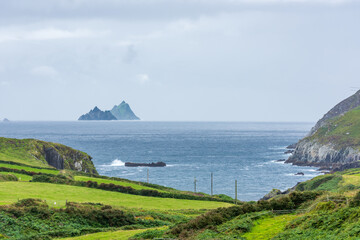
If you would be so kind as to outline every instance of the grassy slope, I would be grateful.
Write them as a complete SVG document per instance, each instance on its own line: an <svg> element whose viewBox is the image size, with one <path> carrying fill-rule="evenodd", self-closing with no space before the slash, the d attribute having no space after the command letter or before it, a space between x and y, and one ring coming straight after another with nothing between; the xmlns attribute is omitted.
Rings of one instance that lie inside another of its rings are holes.
<svg viewBox="0 0 360 240"><path fill-rule="evenodd" d="M51 200L65 200L77 202L88 202L101 203L114 206L133 208L155 209L159 209L163 210L168 209L213 209L213 208L230 206L231 204L216 202L205 201L185 200L162 198L147 197L135 195L126 194L82 187L55 184L41 183L17 182L0 182L0 203L9 203L16 202L18 198L22 199L27 198L37 198Z"/></svg>
<svg viewBox="0 0 360 240"><path fill-rule="evenodd" d="M0 172L0 174L15 175L18 179L20 181L24 181L29 182L32 178L31 176L23 174L8 172Z"/></svg>
<svg viewBox="0 0 360 240"><path fill-rule="evenodd" d="M47 168L52 167L47 164L45 157L45 149L51 149L55 150L63 157L64 161L64 169L74 169L75 156L79 159L81 159L83 167L89 172L97 174L97 173L89 155L83 152L76 150L64 145L56 143L42 141L34 139L20 139L6 138L0 137L0 160L14 162L36 167L42 167Z"/></svg>
<svg viewBox="0 0 360 240"><path fill-rule="evenodd" d="M55 175L59 173L59 170L53 169L55 170L47 169L42 169L29 167L16 165L3 163L0 163L0 167L3 167L13 169L22 169L30 172L45 173L53 174Z"/></svg>
<svg viewBox="0 0 360 240"><path fill-rule="evenodd" d="M4 138L0 137L0 160L16 162L20 163L34 166L39 167L49 167L44 159L40 160L35 157L36 153L34 150L36 149L36 144L35 140L31 139L25 139L21 140Z"/></svg>
<svg viewBox="0 0 360 240"><path fill-rule="evenodd" d="M141 229L137 230L123 230L112 232L103 232L92 234L71 238L65 238L62 240L109 240L107 239L116 240L126 240L136 234L139 233L146 231L146 229Z"/></svg>
<svg viewBox="0 0 360 240"><path fill-rule="evenodd" d="M292 220L298 217L297 215L280 215L278 216L270 217L261 219L255 222L253 227L250 232L245 233L245 234L241 236L249 240L266 240L271 239L282 231L283 231L286 225Z"/></svg>
<svg viewBox="0 0 360 240"><path fill-rule="evenodd" d="M131 187L135 189L141 190L142 189L155 190L161 192L166 192L158 189L152 188L138 184L122 181L121 181L106 179L92 177L80 176L76 176L75 175L74 180L79 181L89 181L98 182L98 184L105 183L107 184L112 183L116 185L127 186Z"/></svg>
<svg viewBox="0 0 360 240"><path fill-rule="evenodd" d="M350 197L354 195L360 188L360 169L351 169L341 172L337 172L333 174L322 175L301 183L295 189L301 191L308 190L320 190L327 191L331 193L335 193Z"/></svg>
<svg viewBox="0 0 360 240"><path fill-rule="evenodd" d="M336 143L336 148L339 149L346 147L352 147L360 149L360 106L348 112L342 116L337 117L328 121L326 125L318 130L315 134L309 137L311 139L315 139L319 141L324 144L332 143Z"/></svg>

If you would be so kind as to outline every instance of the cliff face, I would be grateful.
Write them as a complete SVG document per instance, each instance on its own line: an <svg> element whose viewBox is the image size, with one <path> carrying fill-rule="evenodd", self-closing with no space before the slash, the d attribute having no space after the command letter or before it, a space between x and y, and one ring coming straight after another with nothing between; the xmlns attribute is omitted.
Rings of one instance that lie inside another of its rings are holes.
<svg viewBox="0 0 360 240"><path fill-rule="evenodd" d="M306 140L299 142L292 156L290 156L286 163L293 163L294 165L307 166L312 166L323 167L328 168L334 170L342 170L347 168L360 167L359 163L360 157L360 153L358 149L352 147L348 147L337 149L336 144L322 144L317 141L313 140Z"/></svg>
<svg viewBox="0 0 360 240"><path fill-rule="evenodd" d="M292 163L296 165L316 166L329 168L333 170L341 170L354 167L360 167L359 160L360 162L360 91L338 104L326 114L324 116L313 128L308 136L298 142L293 153L285 163Z"/></svg>
<svg viewBox="0 0 360 240"><path fill-rule="evenodd" d="M78 120L117 120L115 116L109 111L102 111L97 107L96 107L88 113L81 116Z"/></svg>
<svg viewBox="0 0 360 240"><path fill-rule="evenodd" d="M48 167L49 165L58 169L66 169L96 174L97 172L90 156L87 154L78 150L73 149L67 146L60 144L31 139L22 139L0 138L0 160L16 162L39 167Z"/></svg>

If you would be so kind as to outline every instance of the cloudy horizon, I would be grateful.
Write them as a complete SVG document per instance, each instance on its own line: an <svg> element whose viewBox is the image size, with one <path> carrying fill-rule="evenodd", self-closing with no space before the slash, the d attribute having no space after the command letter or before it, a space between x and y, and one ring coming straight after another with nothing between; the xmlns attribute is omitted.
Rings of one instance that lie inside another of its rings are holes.
<svg viewBox="0 0 360 240"><path fill-rule="evenodd" d="M176 0L172 1L152 0L117 1L113 0L66 0L52 1L38 0L0 1L0 117L12 120L74 120L96 106L103 110L110 109L124 100L129 103L135 114L144 120L169 121L258 121L315 122L333 106L359 89L360 35L357 25L360 21L360 4L353 0L194 0Z"/></svg>

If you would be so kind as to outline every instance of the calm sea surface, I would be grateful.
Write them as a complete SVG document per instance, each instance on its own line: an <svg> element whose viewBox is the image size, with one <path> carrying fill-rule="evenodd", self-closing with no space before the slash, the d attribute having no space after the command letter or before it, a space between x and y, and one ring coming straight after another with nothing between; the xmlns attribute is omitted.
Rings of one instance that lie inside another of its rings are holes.
<svg viewBox="0 0 360 240"><path fill-rule="evenodd" d="M147 163L161 161L166 162L168 166L163 168L149 168L150 182L184 190L194 191L194 176L197 180L197 190L201 192L210 193L210 176L212 171L214 176L214 194L225 194L234 197L234 181L238 180L238 199L245 200L257 200L274 188L285 190L300 181L306 180L318 175L314 168L293 166L275 160L288 158L284 153L286 146L295 142L304 136L309 131L313 124L309 123L254 123L232 122L179 122L109 121L96 121L92 122L13 122L0 124L0 136L16 138L32 138L61 143L86 152L92 156L94 163L100 174L125 178L140 181L147 181L147 168L128 168L123 166L126 161ZM298 172L304 172L305 176L294 176Z"/></svg>

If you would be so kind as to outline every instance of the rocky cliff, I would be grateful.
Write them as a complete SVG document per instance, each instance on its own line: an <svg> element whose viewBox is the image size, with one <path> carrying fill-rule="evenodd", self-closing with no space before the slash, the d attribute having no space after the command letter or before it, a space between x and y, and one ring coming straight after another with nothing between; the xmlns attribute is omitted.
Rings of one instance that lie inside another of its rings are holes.
<svg viewBox="0 0 360 240"><path fill-rule="evenodd" d="M96 107L88 113L85 114L81 116L80 117L78 120L117 120L115 116L109 111L103 111L101 110L97 107Z"/></svg>
<svg viewBox="0 0 360 240"><path fill-rule="evenodd" d="M327 113L317 123L312 129L308 136L298 142L293 153L285 163L292 163L296 165L316 166L329 168L333 170L341 170L354 167L360 167L359 161L360 157L360 90L357 93L338 104Z"/></svg>
<svg viewBox="0 0 360 240"><path fill-rule="evenodd" d="M0 160L5 161L17 162L20 163L40 167L48 167L49 165L58 169L66 169L96 174L97 172L91 158L88 154L61 144L54 143L31 139L22 139L0 138Z"/></svg>

